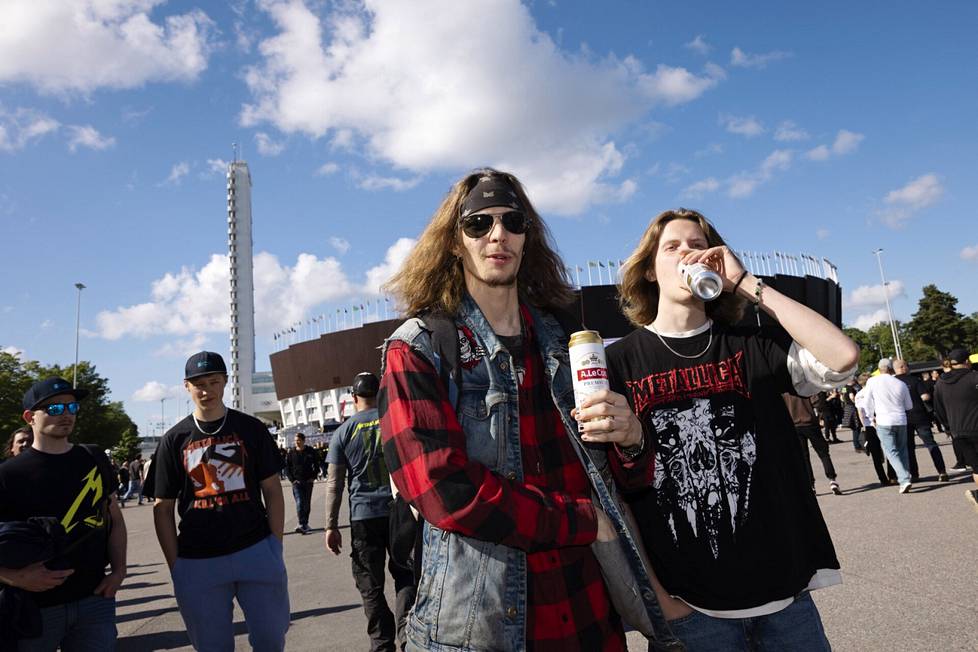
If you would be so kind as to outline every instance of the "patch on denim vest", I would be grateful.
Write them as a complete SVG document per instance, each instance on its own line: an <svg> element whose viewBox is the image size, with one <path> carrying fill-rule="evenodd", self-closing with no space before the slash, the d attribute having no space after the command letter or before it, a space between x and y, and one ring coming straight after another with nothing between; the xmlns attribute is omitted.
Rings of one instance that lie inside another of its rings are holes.
<svg viewBox="0 0 978 652"><path fill-rule="evenodd" d="M470 330L465 325L457 325L457 329L459 341L460 361L462 366L467 370L474 368L487 354L484 348L478 341Z"/></svg>

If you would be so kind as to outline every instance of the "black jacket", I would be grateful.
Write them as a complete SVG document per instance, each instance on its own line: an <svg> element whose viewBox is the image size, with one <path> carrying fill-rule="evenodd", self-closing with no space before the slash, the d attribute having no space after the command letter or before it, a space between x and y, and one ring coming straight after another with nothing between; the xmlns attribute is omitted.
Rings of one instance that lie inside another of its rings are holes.
<svg viewBox="0 0 978 652"><path fill-rule="evenodd" d="M942 375L935 384L934 397L934 410L941 422L946 424L953 437L958 438L978 438L978 371L966 369L954 369Z"/></svg>
<svg viewBox="0 0 978 652"><path fill-rule="evenodd" d="M311 447L305 446L302 451L294 448L288 451L286 461L286 471L288 479L292 482L310 482L315 480L318 475L319 469L319 458L317 452Z"/></svg>
<svg viewBox="0 0 978 652"><path fill-rule="evenodd" d="M0 557L5 568L20 569L34 563L58 557L64 550L65 532L57 518L39 517L23 521L6 522L0 523ZM35 638L43 632L40 611L28 591L0 584L0 652L14 652L17 648L17 640L21 638Z"/></svg>

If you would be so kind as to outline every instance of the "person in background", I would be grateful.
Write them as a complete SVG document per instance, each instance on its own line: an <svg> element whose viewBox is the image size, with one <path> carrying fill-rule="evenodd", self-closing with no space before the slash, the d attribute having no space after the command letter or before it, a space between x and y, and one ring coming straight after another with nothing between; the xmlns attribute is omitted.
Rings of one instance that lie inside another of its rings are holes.
<svg viewBox="0 0 978 652"><path fill-rule="evenodd" d="M33 442L33 430L28 426L21 426L12 432L9 438L5 451L4 457L9 459L15 457L30 448Z"/></svg>
<svg viewBox="0 0 978 652"><path fill-rule="evenodd" d="M968 349L955 348L948 355L952 368L940 377L935 385L934 404L936 413L947 424L954 438L960 441L960 445L964 460L971 468L974 482L978 486L978 372L971 368ZM978 489L972 488L965 491L966 500L978 511Z"/></svg>
<svg viewBox="0 0 978 652"><path fill-rule="evenodd" d="M913 405L910 392L906 385L895 378L893 364L891 358L882 358L878 364L879 374L870 378L866 385L865 407L866 413L873 416L875 428L885 455L896 474L901 494L908 493L912 489L907 443L907 414Z"/></svg>
<svg viewBox="0 0 978 652"><path fill-rule="evenodd" d="M919 473L915 450L915 436L920 438L929 452L938 475L938 482L947 482L949 478L941 451L934 439L931 427L931 419L924 402L931 400L931 396L926 385L916 376L909 373L909 367L904 359L894 359L894 365L895 377L907 385L911 396L912 406L907 415L907 438L909 469L912 481L918 478Z"/></svg>
<svg viewBox="0 0 978 652"><path fill-rule="evenodd" d="M318 456L316 449L305 445L306 436L299 431L295 436L295 448L288 451L286 462L286 475L291 484L296 505L298 524L294 531L303 535L308 534L311 530L308 524L314 484L319 472Z"/></svg>

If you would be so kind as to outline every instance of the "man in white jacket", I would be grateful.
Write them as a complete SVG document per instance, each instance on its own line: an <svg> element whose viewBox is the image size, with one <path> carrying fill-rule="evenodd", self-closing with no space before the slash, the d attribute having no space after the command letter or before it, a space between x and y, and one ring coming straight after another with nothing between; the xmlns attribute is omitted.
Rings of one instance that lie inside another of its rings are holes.
<svg viewBox="0 0 978 652"><path fill-rule="evenodd" d="M908 493L912 486L908 468L909 464L907 445L907 413L912 407L912 398L906 384L895 378L892 360L888 358L882 358L878 365L880 373L867 381L865 404L867 413L871 415L875 414L876 429L884 454L896 473L901 493Z"/></svg>

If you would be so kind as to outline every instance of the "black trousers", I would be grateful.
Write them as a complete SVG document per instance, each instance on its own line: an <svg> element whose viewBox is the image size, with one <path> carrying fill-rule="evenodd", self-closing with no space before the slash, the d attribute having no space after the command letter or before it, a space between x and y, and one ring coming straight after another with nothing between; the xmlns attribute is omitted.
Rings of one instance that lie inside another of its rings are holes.
<svg viewBox="0 0 978 652"><path fill-rule="evenodd" d="M813 425L809 426L796 426L795 429L799 436L804 458L813 488L815 483L814 473L809 459L807 443L809 441L821 461L826 478L832 481L836 479L836 472L829 453L829 447L818 425Z"/></svg>
<svg viewBox="0 0 978 652"><path fill-rule="evenodd" d="M895 480L895 473L886 463L886 468L884 468L884 456L881 446L875 427L871 426L865 426L864 433L866 443L865 446L871 456L875 471L880 483L884 485L888 484L888 470Z"/></svg>
<svg viewBox="0 0 978 652"><path fill-rule="evenodd" d="M351 556L353 577L361 595L368 624L368 634L371 640L371 652L393 652L395 648L396 633L403 632L403 624L413 604L416 590L414 569L398 561L392 553L389 521L388 517L351 521ZM388 606L384 593L385 577L385 559L389 556L388 569L394 581L395 593L395 615ZM405 643L402 636L401 647Z"/></svg>

